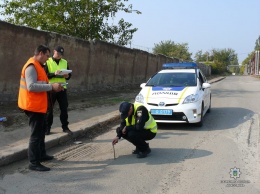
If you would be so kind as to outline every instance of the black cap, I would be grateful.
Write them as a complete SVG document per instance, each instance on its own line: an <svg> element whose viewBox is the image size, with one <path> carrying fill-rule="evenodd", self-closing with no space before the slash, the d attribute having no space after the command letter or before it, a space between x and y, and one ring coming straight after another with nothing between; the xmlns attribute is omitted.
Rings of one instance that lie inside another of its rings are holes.
<svg viewBox="0 0 260 194"><path fill-rule="evenodd" d="M64 48L60 46L56 46L54 50L55 50L61 54L62 55L64 55Z"/></svg>
<svg viewBox="0 0 260 194"><path fill-rule="evenodd" d="M124 120L128 117L128 113L130 109L131 105L131 103L127 102L122 102L120 105L119 110L121 114L121 119Z"/></svg>

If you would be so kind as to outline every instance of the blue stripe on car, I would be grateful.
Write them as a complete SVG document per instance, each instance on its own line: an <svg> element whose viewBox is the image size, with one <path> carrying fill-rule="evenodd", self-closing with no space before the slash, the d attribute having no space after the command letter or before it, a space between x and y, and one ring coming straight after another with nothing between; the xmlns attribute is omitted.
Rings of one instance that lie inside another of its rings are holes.
<svg viewBox="0 0 260 194"><path fill-rule="evenodd" d="M152 87L152 91L181 91L186 87L181 86L183 87Z"/></svg>

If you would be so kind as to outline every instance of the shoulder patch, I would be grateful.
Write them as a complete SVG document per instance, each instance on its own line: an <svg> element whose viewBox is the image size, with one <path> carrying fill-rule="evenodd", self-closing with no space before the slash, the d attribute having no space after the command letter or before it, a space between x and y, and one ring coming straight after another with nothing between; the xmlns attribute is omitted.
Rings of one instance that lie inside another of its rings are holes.
<svg viewBox="0 0 260 194"><path fill-rule="evenodd" d="M141 117L142 115L142 110L138 110L140 111L137 111L137 117Z"/></svg>

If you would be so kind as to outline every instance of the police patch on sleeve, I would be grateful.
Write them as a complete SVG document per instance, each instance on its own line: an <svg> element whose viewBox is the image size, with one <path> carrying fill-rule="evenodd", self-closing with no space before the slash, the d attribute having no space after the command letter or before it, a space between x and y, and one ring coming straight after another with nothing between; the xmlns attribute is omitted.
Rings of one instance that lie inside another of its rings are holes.
<svg viewBox="0 0 260 194"><path fill-rule="evenodd" d="M142 115L142 111L137 111L137 117L141 117Z"/></svg>

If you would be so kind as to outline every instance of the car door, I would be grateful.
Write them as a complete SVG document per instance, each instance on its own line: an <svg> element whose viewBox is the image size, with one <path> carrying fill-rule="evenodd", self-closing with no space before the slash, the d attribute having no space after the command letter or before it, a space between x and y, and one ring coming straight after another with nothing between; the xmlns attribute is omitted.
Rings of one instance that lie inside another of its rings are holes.
<svg viewBox="0 0 260 194"><path fill-rule="evenodd" d="M201 90L203 93L204 109L204 111L208 109L210 104L210 88L207 88L203 89L202 86L203 83L207 83L207 79L206 78L200 70L199 72L199 79L201 83Z"/></svg>

